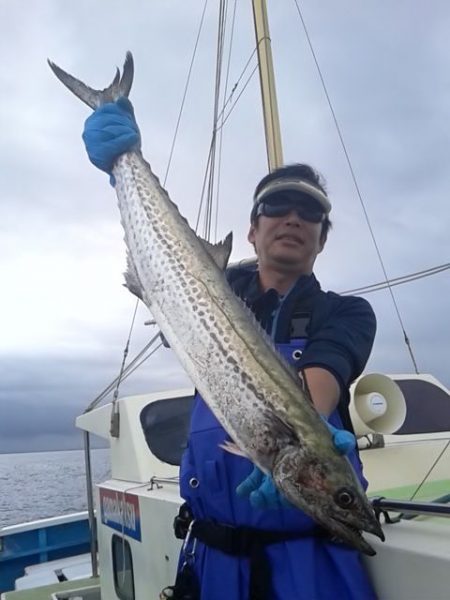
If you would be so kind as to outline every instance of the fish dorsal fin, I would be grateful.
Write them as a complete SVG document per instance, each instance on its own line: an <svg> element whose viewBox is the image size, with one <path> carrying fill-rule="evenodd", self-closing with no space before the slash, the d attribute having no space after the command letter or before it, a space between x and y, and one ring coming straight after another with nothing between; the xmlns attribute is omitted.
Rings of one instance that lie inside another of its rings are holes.
<svg viewBox="0 0 450 600"><path fill-rule="evenodd" d="M129 251L127 251L127 268L124 273L125 283L125 287L132 293L140 299L144 301L143 294L144 294L142 285L139 279L139 277Z"/></svg>
<svg viewBox="0 0 450 600"><path fill-rule="evenodd" d="M213 244L206 240L199 238L203 245L220 269L225 270L231 253L232 247L232 231L222 241L216 244Z"/></svg>

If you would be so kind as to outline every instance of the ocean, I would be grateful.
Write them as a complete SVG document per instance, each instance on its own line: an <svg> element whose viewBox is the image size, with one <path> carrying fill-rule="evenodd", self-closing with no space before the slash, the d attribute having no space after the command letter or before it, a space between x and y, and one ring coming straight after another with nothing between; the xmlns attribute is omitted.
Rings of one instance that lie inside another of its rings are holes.
<svg viewBox="0 0 450 600"><path fill-rule="evenodd" d="M87 509L84 451L64 451L10 454L0 454L0 527L79 511ZM109 449L97 449L91 451L93 481L98 482L110 478Z"/></svg>

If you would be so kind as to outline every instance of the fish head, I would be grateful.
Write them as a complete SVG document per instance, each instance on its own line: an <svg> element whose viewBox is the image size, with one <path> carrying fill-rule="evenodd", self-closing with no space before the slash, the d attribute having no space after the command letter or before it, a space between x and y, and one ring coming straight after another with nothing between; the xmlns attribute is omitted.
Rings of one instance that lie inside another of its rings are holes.
<svg viewBox="0 0 450 600"><path fill-rule="evenodd" d="M375 555L374 550L362 535L363 531L372 533L384 541L384 535L373 509L348 459L340 455L334 450L328 451L322 455L294 445L280 452L273 467L272 476L275 483L284 496L295 506L302 510L330 533L333 541L340 541L348 544L368 555Z"/></svg>

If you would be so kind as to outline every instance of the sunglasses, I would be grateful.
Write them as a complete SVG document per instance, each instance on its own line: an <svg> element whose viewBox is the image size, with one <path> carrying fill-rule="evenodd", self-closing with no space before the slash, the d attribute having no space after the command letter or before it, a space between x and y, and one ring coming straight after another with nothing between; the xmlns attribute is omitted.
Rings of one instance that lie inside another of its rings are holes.
<svg viewBox="0 0 450 600"><path fill-rule="evenodd" d="M278 198L274 197L260 202L257 206L254 214L255 218L261 215L268 217L283 217L294 211L302 220L313 223L320 223L324 221L326 217L325 213L316 203L306 202L284 198Z"/></svg>

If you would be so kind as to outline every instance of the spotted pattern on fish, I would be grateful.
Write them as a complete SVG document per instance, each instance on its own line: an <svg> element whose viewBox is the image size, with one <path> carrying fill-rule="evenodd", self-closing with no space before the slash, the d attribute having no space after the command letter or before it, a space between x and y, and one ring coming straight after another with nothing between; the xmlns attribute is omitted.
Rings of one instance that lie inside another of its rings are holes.
<svg viewBox="0 0 450 600"><path fill-rule="evenodd" d="M247 307L231 290L215 260L223 254L221 249L206 246L189 226L140 153L136 151L124 154L117 159L113 171L125 240L133 266L132 282L139 282L142 298L192 381L220 422L242 452L267 473L292 504L302 509L338 537L369 554L374 552L357 531L364 530L383 536L380 527L349 462L336 451L327 427L317 413L297 374L278 353ZM132 86L128 70L132 68L132 56L128 53L122 78L117 76L110 87L100 92L95 92L51 63L52 69L65 85L92 107L101 106L102 100L113 101ZM353 503L343 511L338 501L342 490L353 498Z"/></svg>

